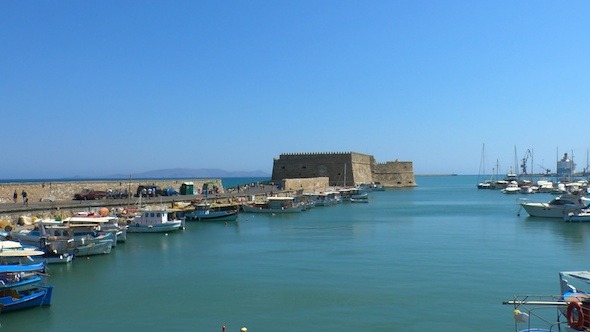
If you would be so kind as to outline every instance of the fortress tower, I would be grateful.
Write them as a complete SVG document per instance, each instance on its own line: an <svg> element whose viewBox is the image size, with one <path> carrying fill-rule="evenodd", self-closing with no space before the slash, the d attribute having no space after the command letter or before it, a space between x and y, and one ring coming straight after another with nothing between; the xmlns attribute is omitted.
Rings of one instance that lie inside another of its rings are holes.
<svg viewBox="0 0 590 332"><path fill-rule="evenodd" d="M377 182L386 187L411 187L415 185L412 162L401 162L397 161L382 163L376 163L373 156L354 152L336 152L334 153L284 153L273 161L272 181L279 182L285 179L300 178L328 177L330 186L352 186Z"/></svg>

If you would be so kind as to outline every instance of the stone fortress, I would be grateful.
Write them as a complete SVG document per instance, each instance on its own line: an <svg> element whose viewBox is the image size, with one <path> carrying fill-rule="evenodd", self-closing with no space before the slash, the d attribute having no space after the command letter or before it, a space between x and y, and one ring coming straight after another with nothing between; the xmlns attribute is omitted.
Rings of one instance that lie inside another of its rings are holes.
<svg viewBox="0 0 590 332"><path fill-rule="evenodd" d="M416 187L412 161L390 161L378 164L373 156L354 152L337 152L335 153L283 153L273 161L272 181L276 183L285 183L285 179L327 178L328 186L355 186L361 184L379 183L386 188ZM291 186L284 186L287 190Z"/></svg>

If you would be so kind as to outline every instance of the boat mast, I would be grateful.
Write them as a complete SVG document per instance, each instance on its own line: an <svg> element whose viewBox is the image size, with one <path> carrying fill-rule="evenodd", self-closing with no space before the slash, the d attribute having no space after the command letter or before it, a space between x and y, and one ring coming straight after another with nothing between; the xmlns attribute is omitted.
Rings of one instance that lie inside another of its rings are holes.
<svg viewBox="0 0 590 332"><path fill-rule="evenodd" d="M517 150L515 145L514 150L514 164L515 174L517 177L518 179L519 174L518 165Z"/></svg>
<svg viewBox="0 0 590 332"><path fill-rule="evenodd" d="M483 176L484 178L486 177L485 170L485 142L482 147L482 149L480 163L478 177L478 181L480 181L480 177Z"/></svg>
<svg viewBox="0 0 590 332"><path fill-rule="evenodd" d="M346 170L347 170L346 166L346 162L345 161L344 168L344 180L343 187L346 187Z"/></svg>

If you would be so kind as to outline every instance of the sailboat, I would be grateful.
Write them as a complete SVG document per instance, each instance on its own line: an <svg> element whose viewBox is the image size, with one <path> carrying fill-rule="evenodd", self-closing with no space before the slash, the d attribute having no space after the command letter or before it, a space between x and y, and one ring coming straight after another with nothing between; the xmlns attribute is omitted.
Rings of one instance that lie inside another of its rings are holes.
<svg viewBox="0 0 590 332"><path fill-rule="evenodd" d="M479 180L480 176L485 176L485 142L482 147L480 166L478 178ZM477 188L480 189L494 189L494 183L493 174L491 180L486 180L477 184Z"/></svg>

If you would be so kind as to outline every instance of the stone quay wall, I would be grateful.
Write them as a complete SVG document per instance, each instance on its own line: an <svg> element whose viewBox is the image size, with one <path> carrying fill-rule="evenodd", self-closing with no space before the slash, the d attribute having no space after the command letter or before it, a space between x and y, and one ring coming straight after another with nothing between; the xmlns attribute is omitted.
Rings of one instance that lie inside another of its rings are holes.
<svg viewBox="0 0 590 332"><path fill-rule="evenodd" d="M135 194L139 185L156 185L163 189L171 187L180 192L180 187L183 182L193 182L195 191L202 189L204 183L209 183L209 190L213 186L217 186L222 194L224 190L221 179L176 179L156 180L149 179L147 180L123 180L101 181L66 181L62 182L58 181L38 182L10 183L0 183L0 203L8 203L13 201L13 194L16 189L18 196L18 202L22 203L21 191L25 191L30 202L38 202L43 198L54 197L56 201L72 200L75 194L85 189L90 189L102 191L106 191L110 189L114 191L127 189L133 194Z"/></svg>

